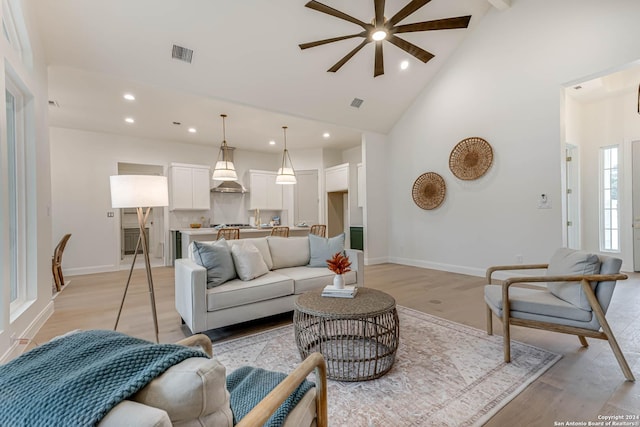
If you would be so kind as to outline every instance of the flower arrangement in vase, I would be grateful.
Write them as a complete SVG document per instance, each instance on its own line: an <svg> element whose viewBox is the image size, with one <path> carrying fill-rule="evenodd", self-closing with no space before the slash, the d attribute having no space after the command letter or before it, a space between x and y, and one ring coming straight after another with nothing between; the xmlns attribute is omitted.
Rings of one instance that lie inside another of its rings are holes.
<svg viewBox="0 0 640 427"><path fill-rule="evenodd" d="M333 286L337 289L344 289L344 278L343 274L351 271L350 267L351 263L346 255L343 255L342 252L336 252L331 259L327 260L327 265L330 270L335 273L333 281Z"/></svg>

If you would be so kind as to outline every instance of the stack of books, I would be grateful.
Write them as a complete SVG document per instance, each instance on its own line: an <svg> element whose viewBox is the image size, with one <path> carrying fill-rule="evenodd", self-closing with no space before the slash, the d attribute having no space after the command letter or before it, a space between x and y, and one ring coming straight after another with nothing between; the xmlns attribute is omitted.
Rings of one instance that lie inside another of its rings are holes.
<svg viewBox="0 0 640 427"><path fill-rule="evenodd" d="M352 298L356 296L357 292L357 288L353 285L345 286L341 289L336 288L332 285L328 285L323 289L322 296L325 297Z"/></svg>

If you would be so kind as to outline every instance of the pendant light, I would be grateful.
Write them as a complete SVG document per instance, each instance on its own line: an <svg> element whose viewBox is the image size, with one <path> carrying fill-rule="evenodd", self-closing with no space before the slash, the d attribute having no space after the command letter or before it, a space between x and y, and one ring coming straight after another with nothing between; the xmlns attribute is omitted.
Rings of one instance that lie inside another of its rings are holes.
<svg viewBox="0 0 640 427"><path fill-rule="evenodd" d="M237 176L233 162L229 159L228 148L226 140L226 133L225 122L226 114L221 114L223 125L223 140L220 149L215 167L213 172L212 179L222 181L237 181Z"/></svg>
<svg viewBox="0 0 640 427"><path fill-rule="evenodd" d="M297 182L294 169L287 149L286 140L286 132L287 126L283 126L284 138L284 150L283 152L281 166L278 170L276 178L276 184L287 185L296 184Z"/></svg>

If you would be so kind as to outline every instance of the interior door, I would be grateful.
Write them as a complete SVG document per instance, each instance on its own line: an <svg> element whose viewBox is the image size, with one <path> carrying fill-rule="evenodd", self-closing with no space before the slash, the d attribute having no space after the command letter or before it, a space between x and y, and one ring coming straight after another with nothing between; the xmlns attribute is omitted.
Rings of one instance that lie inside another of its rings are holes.
<svg viewBox="0 0 640 427"><path fill-rule="evenodd" d="M565 155L566 167L566 177L567 191L566 195L567 217L567 247L574 249L581 249L580 223L579 206L580 208L579 195L579 168L578 147L567 143Z"/></svg>
<svg viewBox="0 0 640 427"><path fill-rule="evenodd" d="M640 271L640 141L632 141L632 189L633 241L633 257L634 271Z"/></svg>

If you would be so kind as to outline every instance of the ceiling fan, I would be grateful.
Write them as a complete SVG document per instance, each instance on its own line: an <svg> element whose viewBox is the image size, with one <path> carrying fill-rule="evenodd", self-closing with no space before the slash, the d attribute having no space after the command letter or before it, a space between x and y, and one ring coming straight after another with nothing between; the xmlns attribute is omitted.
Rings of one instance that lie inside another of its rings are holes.
<svg viewBox="0 0 640 427"><path fill-rule="evenodd" d="M331 7L314 0L304 4L309 8L358 25L365 30L355 34L341 36L298 45L302 50L330 43L357 37L363 37L363 41L328 70L328 72L336 72L359 51L368 43L375 42L375 54L374 77L384 74L383 53L383 41L386 40L425 63L435 56L431 53L397 36L396 34L414 32L464 28L468 27L471 16L462 16L401 25L396 25L432 0L412 0L393 16L389 20L384 17L385 0L374 0L375 16L370 23L364 22Z"/></svg>

